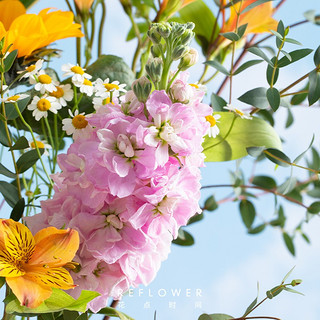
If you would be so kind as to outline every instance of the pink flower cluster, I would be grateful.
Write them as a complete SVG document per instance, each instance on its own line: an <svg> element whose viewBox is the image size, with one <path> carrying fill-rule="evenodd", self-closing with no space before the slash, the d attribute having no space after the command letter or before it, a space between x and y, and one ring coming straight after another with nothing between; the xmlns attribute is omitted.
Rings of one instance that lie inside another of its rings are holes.
<svg viewBox="0 0 320 320"><path fill-rule="evenodd" d="M80 247L75 260L81 264L79 273L73 273L74 281L78 286L72 294L78 295L82 289L98 291L101 295L88 305L95 312L106 306L108 297L119 299L131 286L146 285L152 281L160 267L161 262L167 258L172 240L177 237L179 227L185 225L190 217L201 211L198 204L200 196L200 171L204 158L201 145L209 125L204 116L211 115L212 110L208 105L201 103L205 91L195 85L191 86L186 81L186 74L174 82L168 94L164 91L152 91L145 105L139 102L130 90L118 104L110 103L101 107L93 114L86 117L92 129L89 135L78 136L66 154L61 154L58 159L62 172L54 176L55 192L53 198L42 202L42 213L26 219L29 226L33 232L50 225L59 228L72 228L78 230L81 240Z"/></svg>

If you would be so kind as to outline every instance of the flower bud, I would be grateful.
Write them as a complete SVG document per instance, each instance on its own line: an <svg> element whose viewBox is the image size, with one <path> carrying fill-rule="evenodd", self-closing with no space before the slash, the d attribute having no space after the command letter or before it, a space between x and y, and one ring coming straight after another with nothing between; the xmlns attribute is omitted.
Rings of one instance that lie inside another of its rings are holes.
<svg viewBox="0 0 320 320"><path fill-rule="evenodd" d="M75 3L78 8L81 12L88 12L90 9L94 1L95 0L74 0Z"/></svg>
<svg viewBox="0 0 320 320"><path fill-rule="evenodd" d="M193 30L195 26L196 25L192 22L187 22L185 25L186 29Z"/></svg>
<svg viewBox="0 0 320 320"><path fill-rule="evenodd" d="M164 38L168 38L172 30L172 28L170 24L165 22L157 24L157 30L162 37Z"/></svg>
<svg viewBox="0 0 320 320"><path fill-rule="evenodd" d="M163 68L163 62L161 58L152 58L148 60L148 61L145 68L147 73L150 77L153 82L155 83L160 81L161 79Z"/></svg>
<svg viewBox="0 0 320 320"><path fill-rule="evenodd" d="M176 80L173 84L169 90L170 98L171 96L172 101L177 102L184 103L188 103L193 94L193 92L192 87L188 84L180 80Z"/></svg>
<svg viewBox="0 0 320 320"><path fill-rule="evenodd" d="M164 52L166 51L164 50L163 49L163 45L161 44L155 44L157 45L153 45L151 48L151 51L152 55L154 58L162 56L161 55L161 51Z"/></svg>
<svg viewBox="0 0 320 320"><path fill-rule="evenodd" d="M174 29L174 33L175 37L180 37L185 31L185 26L182 24L178 24Z"/></svg>
<svg viewBox="0 0 320 320"><path fill-rule="evenodd" d="M161 37L159 33L157 32L156 28L153 27L149 30L148 30L147 34L148 36L154 44L159 44L161 41Z"/></svg>
<svg viewBox="0 0 320 320"><path fill-rule="evenodd" d="M178 60L180 59L188 52L189 48L185 46L178 46L175 48L174 49L172 53L172 60Z"/></svg>
<svg viewBox="0 0 320 320"><path fill-rule="evenodd" d="M182 71L183 71L189 68L197 63L198 59L198 54L197 50L193 48L189 48L189 50L181 59L178 68L179 69Z"/></svg>
<svg viewBox="0 0 320 320"><path fill-rule="evenodd" d="M186 29L182 36L181 37L181 44L184 45L189 45L194 36L194 32L190 31L192 30Z"/></svg>
<svg viewBox="0 0 320 320"><path fill-rule="evenodd" d="M139 101L145 103L147 100L152 89L152 85L148 78L145 76L144 76L139 79L135 80L132 85L133 92L134 92L136 96Z"/></svg>
<svg viewBox="0 0 320 320"><path fill-rule="evenodd" d="M291 284L292 286L296 286L302 283L302 280L300 279L294 279L296 280L292 280Z"/></svg>

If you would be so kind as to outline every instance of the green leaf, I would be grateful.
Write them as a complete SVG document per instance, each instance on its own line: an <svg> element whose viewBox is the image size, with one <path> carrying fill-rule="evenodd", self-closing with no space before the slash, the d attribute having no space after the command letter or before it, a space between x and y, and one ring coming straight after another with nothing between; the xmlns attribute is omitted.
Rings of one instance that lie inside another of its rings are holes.
<svg viewBox="0 0 320 320"><path fill-rule="evenodd" d="M269 103L267 97L266 98L267 89L262 87L258 87L250 90L245 93L239 97L238 98L240 101L260 109L266 109L269 107Z"/></svg>
<svg viewBox="0 0 320 320"><path fill-rule="evenodd" d="M279 108L280 104L280 94L278 90L274 87L272 88L268 88L267 92L266 93L267 99L273 111L275 111Z"/></svg>
<svg viewBox="0 0 320 320"><path fill-rule="evenodd" d="M292 113L290 109L291 108L287 108L287 118L286 122L285 127L288 128L293 124L294 120L293 114Z"/></svg>
<svg viewBox="0 0 320 320"><path fill-rule="evenodd" d="M75 311L64 310L63 312L63 316L64 320L77 320L79 317L79 313Z"/></svg>
<svg viewBox="0 0 320 320"><path fill-rule="evenodd" d="M25 202L24 198L20 198L13 208L10 215L10 219L13 219L15 221L19 221L21 218L22 217L25 206Z"/></svg>
<svg viewBox="0 0 320 320"><path fill-rule="evenodd" d="M288 278L291 274L295 268L295 265L294 267L290 269L290 271L286 274L282 280L282 283L284 283Z"/></svg>
<svg viewBox="0 0 320 320"><path fill-rule="evenodd" d="M30 7L31 5L37 1L38 0L20 0L20 2L24 5L26 9Z"/></svg>
<svg viewBox="0 0 320 320"><path fill-rule="evenodd" d="M233 319L235 318L231 316L226 314L221 314L215 313L217 314L209 314L211 315L206 314L202 314L198 319L199 320L228 320Z"/></svg>
<svg viewBox="0 0 320 320"><path fill-rule="evenodd" d="M310 73L309 78L309 86L308 101L310 106L312 105L319 100L320 96L320 76L315 69Z"/></svg>
<svg viewBox="0 0 320 320"><path fill-rule="evenodd" d="M240 40L240 38L238 34L234 32L228 32L224 33L221 33L222 36L227 39L231 41L235 41L235 42L239 40Z"/></svg>
<svg viewBox="0 0 320 320"><path fill-rule="evenodd" d="M278 193L283 194L287 194L293 190L296 186L297 181L296 178L292 177L292 175L284 182L284 183L278 186L277 191ZM292 169L291 172L292 173Z"/></svg>
<svg viewBox="0 0 320 320"><path fill-rule="evenodd" d="M298 156L293 160L293 163L298 163L309 150L312 146L314 141L315 136L313 133L313 136L309 145L305 151L304 151Z"/></svg>
<svg viewBox="0 0 320 320"><path fill-rule="evenodd" d="M302 45L303 44L298 41L294 39L290 38L285 38L285 40L284 41L289 43L298 45Z"/></svg>
<svg viewBox="0 0 320 320"><path fill-rule="evenodd" d="M281 42L283 40L283 36L279 33L277 31L271 30L270 31L271 33L277 37L277 40L278 38Z"/></svg>
<svg viewBox="0 0 320 320"><path fill-rule="evenodd" d="M217 209L218 207L218 205L216 201L214 196L213 195L209 197L208 197L205 202L204 206L204 210L211 211L213 211Z"/></svg>
<svg viewBox="0 0 320 320"><path fill-rule="evenodd" d="M249 5L244 9L242 10L240 14L243 14L247 12L255 7L265 3L267 2L274 1L276 0L258 0Z"/></svg>
<svg viewBox="0 0 320 320"><path fill-rule="evenodd" d="M246 148L248 154L253 157L258 157L262 154L265 149L265 147L250 147Z"/></svg>
<svg viewBox="0 0 320 320"><path fill-rule="evenodd" d="M214 15L210 9L203 0L198 0L193 2L182 8L179 12L180 17L182 18L183 22L191 22L195 23L195 27L193 30L196 36L195 39L200 45L204 54L206 52L211 41L211 34L215 27L215 33L212 38L212 41L214 41L220 32L220 28L216 24L216 19Z"/></svg>
<svg viewBox="0 0 320 320"><path fill-rule="evenodd" d="M243 316L241 317L246 317L256 305L258 300L259 290L259 283L257 283L257 295L256 297L252 302L247 308Z"/></svg>
<svg viewBox="0 0 320 320"><path fill-rule="evenodd" d="M88 320L88 315L85 313L84 313L80 315L75 319L78 320Z"/></svg>
<svg viewBox="0 0 320 320"><path fill-rule="evenodd" d="M320 188L315 188L311 190L309 190L307 191L307 195L314 198L320 198Z"/></svg>
<svg viewBox="0 0 320 320"><path fill-rule="evenodd" d="M7 136L4 122L0 121L0 143L5 146L8 147L10 146L9 140L8 140ZM11 135L10 130L9 132L10 138L12 138Z"/></svg>
<svg viewBox="0 0 320 320"><path fill-rule="evenodd" d="M273 111L271 110L259 110L259 113L258 111L257 116L261 117L263 119L268 122L271 126L274 126L274 122L273 115L272 117Z"/></svg>
<svg viewBox="0 0 320 320"><path fill-rule="evenodd" d="M91 301L95 297L99 296L99 293L85 290L82 291L80 297L76 300L65 292L61 290L53 288L51 296L42 303L39 307L31 309L21 305L19 301L15 298L7 304L6 308L6 312L10 314L23 315L29 315L34 316L35 314L39 314L57 312L65 310L85 312L87 307L87 303Z"/></svg>
<svg viewBox="0 0 320 320"><path fill-rule="evenodd" d="M199 221L203 220L204 216L202 212L201 214L196 214L193 216L188 220L187 225L189 225Z"/></svg>
<svg viewBox="0 0 320 320"><path fill-rule="evenodd" d="M134 320L134 319L123 313L111 307L106 307L102 309L97 313L113 317L115 316L120 318L122 320Z"/></svg>
<svg viewBox="0 0 320 320"><path fill-rule="evenodd" d="M6 282L5 281L5 277L0 277L0 288L4 287L3 286Z"/></svg>
<svg viewBox="0 0 320 320"><path fill-rule="evenodd" d="M307 211L310 213L314 214L318 214L320 211L320 201L315 201L317 202L313 202L308 208Z"/></svg>
<svg viewBox="0 0 320 320"><path fill-rule="evenodd" d="M279 50L285 55L283 56L286 56L291 63L292 59L290 55L290 54L283 50Z"/></svg>
<svg viewBox="0 0 320 320"><path fill-rule="evenodd" d="M0 194L1 192L5 200L8 204L10 206L13 208L19 200L19 193L17 188L13 185L5 181L0 181Z"/></svg>
<svg viewBox="0 0 320 320"><path fill-rule="evenodd" d="M252 183L253 184L260 187L268 189L272 189L276 188L276 184L275 180L271 177L263 175L258 175L253 178Z"/></svg>
<svg viewBox="0 0 320 320"><path fill-rule="evenodd" d="M304 294L298 291L291 288L285 287L284 289L285 291L297 294L303 295L304 297Z"/></svg>
<svg viewBox="0 0 320 320"><path fill-rule="evenodd" d="M266 157L271 161L281 166L286 167L290 167L291 165L291 160L281 151L277 149L273 148L269 148L264 151Z"/></svg>
<svg viewBox="0 0 320 320"><path fill-rule="evenodd" d="M6 103L5 105L6 113L6 117L8 121L13 120L19 117L19 115L16 110L15 105L12 103ZM21 113L25 110L25 109L29 103L29 102L31 98L30 96L16 102Z"/></svg>
<svg viewBox="0 0 320 320"><path fill-rule="evenodd" d="M273 63L271 61L267 56L260 48L256 47L251 47L247 49L247 51L260 57L264 60L272 67L274 67Z"/></svg>
<svg viewBox="0 0 320 320"><path fill-rule="evenodd" d="M246 29L247 29L248 23L240 26L239 26L237 31L239 38L242 38L245 33Z"/></svg>
<svg viewBox="0 0 320 320"><path fill-rule="evenodd" d="M0 162L0 174L1 174L7 177L12 178L16 178L16 174L12 172L3 165Z"/></svg>
<svg viewBox="0 0 320 320"><path fill-rule="evenodd" d="M226 136L230 128L234 118L233 112L221 112L217 114L221 116L220 120L221 126L219 126L220 134L215 138L210 138L206 135L203 146L206 157L205 161L210 162L234 160L246 156L248 147L256 147L260 146L277 148L281 148L281 142L275 130L265 121L254 116L252 120L242 119L238 116L235 120L231 131L227 137Z"/></svg>
<svg viewBox="0 0 320 320"><path fill-rule="evenodd" d="M219 96L214 93L212 93L211 98L211 104L213 111L217 112L224 111L223 107L227 105L227 103L223 98Z"/></svg>
<svg viewBox="0 0 320 320"><path fill-rule="evenodd" d="M279 68L277 67L274 73L274 76L273 73L274 67L273 67L269 65L268 64L266 74L267 80L269 85L271 86L272 85L270 84L275 85L278 79L279 75Z"/></svg>
<svg viewBox="0 0 320 320"><path fill-rule="evenodd" d="M276 44L277 48L280 48L282 43L282 39L285 35L285 28L283 23L281 19L278 24L277 29L278 34L282 35L280 40L277 36L276 40Z"/></svg>
<svg viewBox="0 0 320 320"><path fill-rule="evenodd" d="M28 140L23 136L21 136L9 150L22 150L30 147L29 144Z"/></svg>
<svg viewBox="0 0 320 320"><path fill-rule="evenodd" d="M277 286L275 287L270 290L266 292L267 297L270 299L271 299L280 294L284 289L284 287L282 286Z"/></svg>
<svg viewBox="0 0 320 320"><path fill-rule="evenodd" d="M277 66L280 68L284 67L301 59L305 57L310 54L313 50L312 49L304 48L306 49L301 49L290 52L289 54L291 58L291 60L286 56L281 58L278 62Z"/></svg>
<svg viewBox="0 0 320 320"><path fill-rule="evenodd" d="M13 51L9 53L9 55L5 58L4 63L4 72L8 72L12 66L14 62L15 58L16 59L18 52L18 50L13 50Z"/></svg>
<svg viewBox="0 0 320 320"><path fill-rule="evenodd" d="M253 203L248 200L241 200L239 207L243 223L244 223L248 230L249 229L250 229L254 221L256 214L255 208L253 204Z"/></svg>
<svg viewBox="0 0 320 320"><path fill-rule="evenodd" d="M261 63L264 60L252 60L245 62L245 63L238 67L234 73L232 74L235 75L236 75L240 73L250 67L257 64Z"/></svg>
<svg viewBox="0 0 320 320"><path fill-rule="evenodd" d="M39 157L36 149L23 153L17 161L17 169L19 173L23 173L24 172L34 165L39 159ZM44 150L45 149L40 149L40 153L43 154Z"/></svg>
<svg viewBox="0 0 320 320"><path fill-rule="evenodd" d="M228 76L230 75L229 71L219 62L216 60L209 60L211 61L207 61L203 63L213 67L222 73Z"/></svg>
<svg viewBox="0 0 320 320"><path fill-rule="evenodd" d="M138 28L140 32L140 34L143 34L147 32L149 28L149 24L146 22L140 22L142 23L137 23ZM136 36L135 32L133 27L132 26L128 33L126 39L126 41L129 41L135 38Z"/></svg>
<svg viewBox="0 0 320 320"><path fill-rule="evenodd" d="M316 66L320 65L320 47L319 45L314 54L314 56L313 58L315 66L318 67Z"/></svg>
<svg viewBox="0 0 320 320"><path fill-rule="evenodd" d="M292 255L294 256L295 254L295 249L293 241L291 237L285 232L283 232L283 239L285 243L287 248Z"/></svg>
<svg viewBox="0 0 320 320"><path fill-rule="evenodd" d="M259 225L253 228L250 228L248 231L249 234L256 234L260 233L265 229L266 225L267 224L262 224L260 225Z"/></svg>
<svg viewBox="0 0 320 320"><path fill-rule="evenodd" d="M174 240L172 242L178 245L185 246L190 246L194 244L194 239L192 235L186 231L181 228L180 228L178 232L178 237Z"/></svg>

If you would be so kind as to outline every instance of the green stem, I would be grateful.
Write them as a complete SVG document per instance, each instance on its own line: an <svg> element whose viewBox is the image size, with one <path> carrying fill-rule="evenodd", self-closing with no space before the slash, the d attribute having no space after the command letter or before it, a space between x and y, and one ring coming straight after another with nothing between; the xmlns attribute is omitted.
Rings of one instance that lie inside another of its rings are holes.
<svg viewBox="0 0 320 320"><path fill-rule="evenodd" d="M73 13L73 10L69 1L70 0L65 0L69 10L70 11Z"/></svg>
<svg viewBox="0 0 320 320"><path fill-rule="evenodd" d="M203 151L205 151L214 147L218 145L224 141L225 141L227 137L228 137L231 132L234 125L235 121L237 117L234 113L234 117L231 124L229 129L226 135L218 142L210 146L205 148Z"/></svg>
<svg viewBox="0 0 320 320"><path fill-rule="evenodd" d="M205 85L206 84L213 80L219 73L219 71L216 71L211 77L206 80L203 80L202 83L203 84Z"/></svg>
<svg viewBox="0 0 320 320"><path fill-rule="evenodd" d="M36 140L32 129L30 125L26 122L19 109L17 103L15 103L15 108L20 118L23 123L28 129L31 134L33 141L35 145L35 149L37 150L37 153L41 163L43 169L48 179L49 183L48 182L46 182L52 186L53 186L53 183L47 171L43 162L41 154L37 144L37 140Z"/></svg>
<svg viewBox="0 0 320 320"><path fill-rule="evenodd" d="M45 116L44 121L48 131L50 143L52 147L53 150L55 150L55 145L52 133L50 126L50 125L47 118Z"/></svg>
<svg viewBox="0 0 320 320"><path fill-rule="evenodd" d="M180 72L181 71L180 67L175 73L174 75L168 84L166 91L168 91L171 86L173 82L176 78Z"/></svg>
<svg viewBox="0 0 320 320"><path fill-rule="evenodd" d="M102 46L103 28L106 16L106 6L103 0L100 2L102 6L102 14L100 22L99 30L98 41L98 58L101 55L102 51Z"/></svg>
<svg viewBox="0 0 320 320"><path fill-rule="evenodd" d="M301 94L308 93L308 90L303 90L295 92L284 94L282 94L281 97L283 97L288 96Z"/></svg>

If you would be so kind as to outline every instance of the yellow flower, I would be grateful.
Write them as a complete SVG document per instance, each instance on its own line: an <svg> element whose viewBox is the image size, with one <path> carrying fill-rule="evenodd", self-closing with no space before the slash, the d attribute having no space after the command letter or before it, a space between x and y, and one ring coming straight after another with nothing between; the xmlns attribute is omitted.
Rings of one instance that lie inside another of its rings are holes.
<svg viewBox="0 0 320 320"><path fill-rule="evenodd" d="M80 29L81 25L73 22L74 18L72 12L55 11L49 12L50 8L42 10L38 15L34 14L26 14L25 8L19 0L2 0L0 3L0 39L5 38L5 49L8 45L13 44L9 51L18 49L18 57L30 55L35 50L44 47L57 40L72 37L82 37L83 35Z"/></svg>
<svg viewBox="0 0 320 320"><path fill-rule="evenodd" d="M84 11L89 11L94 1L95 0L74 0L75 3L79 9L79 10L83 12Z"/></svg>
<svg viewBox="0 0 320 320"><path fill-rule="evenodd" d="M53 288L67 290L75 287L73 280L68 271L63 267L72 260L79 246L79 236L77 231L71 229L61 230L51 227L40 230L34 237L28 228L22 224L9 219L0 219L0 276L6 278L6 282L22 305L31 308L36 308L45 300L50 297Z"/></svg>
<svg viewBox="0 0 320 320"><path fill-rule="evenodd" d="M238 26L248 24L245 34L254 33L259 33L270 32L270 28L271 29L276 31L278 22L272 18L273 10L271 1L257 6L241 15L238 22ZM236 26L237 16L236 12L238 12L240 8L240 1L234 5L230 7L231 12L228 21L224 23L220 31L222 33L234 31ZM257 0L243 0L241 7L241 11L256 1Z"/></svg>
<svg viewBox="0 0 320 320"><path fill-rule="evenodd" d="M161 5L160 3L160 8L157 14L156 21L161 21L162 19L166 20L167 19L173 15L185 6L197 0L162 0Z"/></svg>

